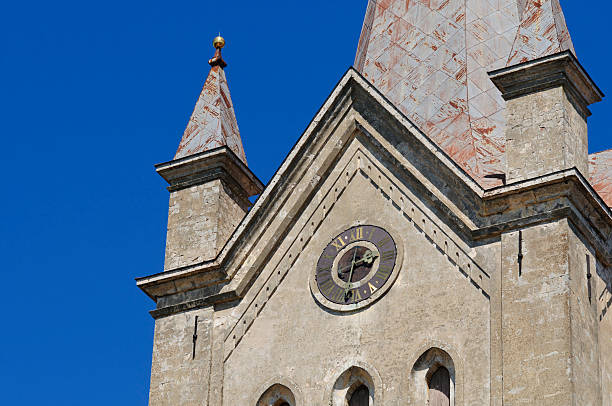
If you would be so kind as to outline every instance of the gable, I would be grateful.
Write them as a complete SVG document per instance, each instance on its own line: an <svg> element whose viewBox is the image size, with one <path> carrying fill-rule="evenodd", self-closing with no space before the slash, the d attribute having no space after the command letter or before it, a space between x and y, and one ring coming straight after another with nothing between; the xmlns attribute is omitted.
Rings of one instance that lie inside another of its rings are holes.
<svg viewBox="0 0 612 406"><path fill-rule="evenodd" d="M314 197L305 203L305 208L288 234L275 251L274 256L267 260L264 271L259 275L245 297L233 312L233 318L237 320L235 326L228 331L225 344L226 358L230 355L257 315L265 306L287 274L301 257L305 249L313 240L322 226L332 214L335 209L349 211L358 208L338 209L340 198L347 195L349 186L356 180L362 182L364 178L386 199L384 204L375 205L374 210L384 209L385 213L392 212L411 223L420 230L420 236L430 249L438 251L444 255L451 266L465 278L468 283L487 297L490 293L490 271L491 265L484 263L480 265L475 262L476 251L456 234L449 226L439 219L429 207L422 203L421 197L416 195L379 161L375 154L378 152L365 134L357 131L348 147ZM371 215L362 219L344 219L324 244L344 229L357 224L376 224L376 216ZM363 206L369 206L370 202L365 198L358 202ZM362 207L362 211L369 207Z"/></svg>
<svg viewBox="0 0 612 406"><path fill-rule="evenodd" d="M322 193L338 174L340 161L356 136L361 138L369 151L374 151L384 173L391 174L394 180L384 186L383 191L395 184L404 185L404 189L412 194L413 201L429 210L466 245L474 247L475 251L465 251L467 256L478 257L478 247L497 241L504 230L532 223L553 220L579 207L591 207L586 217L574 216L573 220L593 242L594 246L600 246L602 258L607 264L612 245L609 236L611 214L580 174L570 170L485 191L447 155L421 132L366 81L353 71L348 71L293 149L256 203L215 260L176 270L139 279L138 284L147 294L157 299L158 309L151 313L156 317L220 302L225 302L245 297L269 265L269 259L277 252L284 252L291 248L293 260L308 241L325 210L335 204L335 193ZM388 193L396 206L403 207L398 187L394 187ZM296 228L297 221L304 215L312 216L318 206L325 208L309 221ZM592 224L597 224L598 229L593 230Z"/></svg>
<svg viewBox="0 0 612 406"><path fill-rule="evenodd" d="M410 359L432 333L469 355L471 362L488 364L489 316L489 274L470 257L476 253L453 232L399 180L383 164L376 148L363 133L357 132L313 198L306 202L306 207L272 256L239 305L232 310L233 327L228 330L224 345L225 353L225 369L224 390L232 404L248 404L246 397L252 390L243 385L253 385L253 391L262 384L252 375L246 383L245 374L255 368L270 368L285 376L290 376L303 391L310 387L319 397L322 391L316 388L327 387L324 374L335 370L333 364L347 357L377 359L368 351L390 351L405 356L392 365L372 365L383 374L394 373L398 381L402 375L399 371L410 363ZM310 286L317 261L324 247L341 231L355 224L373 224L388 229L398 245L399 261L397 278L388 292L375 303L359 311L342 315L321 305L314 297ZM296 346L311 348L307 365L300 362L301 353L290 350ZM474 379L475 402L483 394ZM364 352L359 354L351 353L357 346Z"/></svg>

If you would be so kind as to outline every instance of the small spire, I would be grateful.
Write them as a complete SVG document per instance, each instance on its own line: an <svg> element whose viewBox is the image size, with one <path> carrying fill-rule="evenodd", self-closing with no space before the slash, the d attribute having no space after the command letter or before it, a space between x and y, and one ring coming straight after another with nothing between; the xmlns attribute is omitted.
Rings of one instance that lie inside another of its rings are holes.
<svg viewBox="0 0 612 406"><path fill-rule="evenodd" d="M246 159L225 73L223 68L227 65L221 57L221 49L225 46L225 41L220 35L214 39L213 44L217 50L213 59L209 61L211 68L181 141L175 157L177 159L225 146L232 150L246 165Z"/></svg>
<svg viewBox="0 0 612 406"><path fill-rule="evenodd" d="M213 46L217 49L213 58L209 60L209 63L212 67L219 66L224 69L228 64L223 60L221 53L221 49L225 46L225 41L223 37L219 34L213 41Z"/></svg>

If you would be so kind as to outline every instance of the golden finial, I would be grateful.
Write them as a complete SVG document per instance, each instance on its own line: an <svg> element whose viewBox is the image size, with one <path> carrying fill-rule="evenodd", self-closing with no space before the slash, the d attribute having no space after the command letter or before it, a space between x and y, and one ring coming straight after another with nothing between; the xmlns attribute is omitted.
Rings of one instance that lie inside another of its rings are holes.
<svg viewBox="0 0 612 406"><path fill-rule="evenodd" d="M213 41L213 45L216 49L215 56L208 62L212 67L219 66L224 69L227 65L226 62L222 59L221 50L225 45L225 41L223 37L219 34Z"/></svg>
<svg viewBox="0 0 612 406"><path fill-rule="evenodd" d="M213 46L217 49L222 49L225 45L225 39L219 34L213 41Z"/></svg>

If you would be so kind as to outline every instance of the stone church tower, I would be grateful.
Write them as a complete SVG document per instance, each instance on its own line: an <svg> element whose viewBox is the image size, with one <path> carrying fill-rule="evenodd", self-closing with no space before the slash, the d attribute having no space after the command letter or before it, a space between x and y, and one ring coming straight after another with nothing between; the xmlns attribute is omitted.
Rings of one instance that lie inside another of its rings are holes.
<svg viewBox="0 0 612 406"><path fill-rule="evenodd" d="M558 0L369 0L354 67L346 73L266 188L248 168L224 71L223 38L216 38L211 70L174 159L156 168L169 184L170 198L165 271L137 280L138 286L156 302L150 406L404 406L533 405L612 406L612 150L588 155L588 108L604 96L579 62ZM260 195L251 208L250 196Z"/></svg>

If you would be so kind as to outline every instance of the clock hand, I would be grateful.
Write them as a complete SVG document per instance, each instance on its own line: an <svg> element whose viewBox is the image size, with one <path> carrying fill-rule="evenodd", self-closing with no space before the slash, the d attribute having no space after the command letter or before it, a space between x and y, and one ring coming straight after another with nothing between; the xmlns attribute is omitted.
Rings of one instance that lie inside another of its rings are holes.
<svg viewBox="0 0 612 406"><path fill-rule="evenodd" d="M355 265L361 265L362 262L370 263L366 252L363 258L359 259L360 260L355 261ZM347 270L351 268L352 265L346 265L348 266L338 269L338 273L342 273ZM370 252L372 261L377 258L378 258L378 254Z"/></svg>
<svg viewBox="0 0 612 406"><path fill-rule="evenodd" d="M347 295L349 290L350 290L351 282L354 269L356 255L357 253L357 248L355 248L354 254L351 266L351 269L349 274L348 283L345 289L345 299Z"/></svg>

